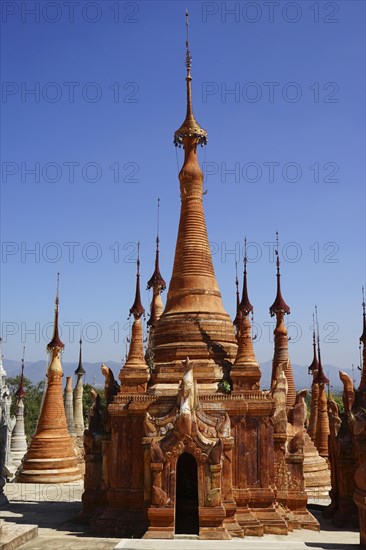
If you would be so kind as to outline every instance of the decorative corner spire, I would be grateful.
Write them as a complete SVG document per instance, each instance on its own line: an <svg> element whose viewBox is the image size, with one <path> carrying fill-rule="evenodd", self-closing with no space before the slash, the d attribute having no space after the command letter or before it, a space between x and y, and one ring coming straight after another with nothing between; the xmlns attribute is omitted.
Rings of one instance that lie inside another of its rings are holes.
<svg viewBox="0 0 366 550"><path fill-rule="evenodd" d="M276 248L275 253L276 257L277 279L277 292L276 297L274 302L270 308L270 315L273 316L278 313L283 313L290 314L290 307L287 305L282 296L281 290L280 277L281 277L280 272L279 246L278 232L276 230Z"/></svg>
<svg viewBox="0 0 366 550"><path fill-rule="evenodd" d="M59 273L57 273L57 279L56 296L55 303L54 326L52 339L47 346L47 350L50 351L56 349L63 350L65 346L61 340L59 336L58 322L59 306Z"/></svg>
<svg viewBox="0 0 366 550"><path fill-rule="evenodd" d="M238 271L237 267L238 263L239 262L235 261L235 265L236 275L235 279L236 293L236 314L235 318L233 322L234 326L239 327L241 319L242 319L242 313L240 309L239 285L238 275Z"/></svg>
<svg viewBox="0 0 366 550"><path fill-rule="evenodd" d="M186 64L187 74L186 78L187 88L187 105L186 118L181 126L174 134L174 144L180 147L182 146L186 137L192 137L197 139L197 143L204 145L207 143L207 132L203 129L200 126L194 117L192 103L192 90L191 83L192 79L191 74L191 63L192 59L189 47L189 27L188 10L186 10Z"/></svg>
<svg viewBox="0 0 366 550"><path fill-rule="evenodd" d="M316 342L315 320L314 314L313 312L313 360L311 364L308 369L309 374L312 373L314 374L318 369L319 364L318 363L317 355Z"/></svg>
<svg viewBox="0 0 366 550"><path fill-rule="evenodd" d="M21 362L21 374L19 386L16 392L16 397L20 399L25 397L26 396L26 392L24 386L24 371L25 345L23 348L23 356Z"/></svg>
<svg viewBox="0 0 366 550"><path fill-rule="evenodd" d="M247 241L245 237L244 242L244 261L243 259L244 267L243 290L242 294L242 298L240 304L240 308L242 312L242 314L246 316L247 315L251 312L253 312L253 307L249 300L247 286Z"/></svg>
<svg viewBox="0 0 366 550"><path fill-rule="evenodd" d="M152 276L149 280L147 284L147 289L153 288L157 290L162 291L166 289L166 283L162 276L160 272L159 259L159 231L160 209L160 198L158 198L157 213L157 230L156 245L155 268Z"/></svg>
<svg viewBox="0 0 366 550"><path fill-rule="evenodd" d="M82 365L82 339L80 336L79 345L79 361L77 369L75 370L75 374L83 376L86 372Z"/></svg>
<svg viewBox="0 0 366 550"><path fill-rule="evenodd" d="M314 382L318 384L329 384L329 381L325 374L323 370L321 359L320 344L320 334L319 327L317 310L317 306L315 304L315 315L317 331L317 338L318 360L318 371L316 377L314 378Z"/></svg>
<svg viewBox="0 0 366 550"><path fill-rule="evenodd" d="M137 263L136 286L135 299L130 311L130 315L133 315L135 319L139 319L145 312L144 306L143 308L141 301L140 286L140 242L138 242L138 252Z"/></svg>
<svg viewBox="0 0 366 550"><path fill-rule="evenodd" d="M364 346L366 346L366 310L365 297L364 288L362 285L362 295L363 299L362 303L363 313L363 330L362 334L360 338L360 342L363 343Z"/></svg>

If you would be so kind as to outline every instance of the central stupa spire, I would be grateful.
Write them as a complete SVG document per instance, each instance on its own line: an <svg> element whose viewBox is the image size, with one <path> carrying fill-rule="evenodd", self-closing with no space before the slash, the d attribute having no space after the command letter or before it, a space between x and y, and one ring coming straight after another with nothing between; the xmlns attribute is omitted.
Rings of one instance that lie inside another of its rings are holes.
<svg viewBox="0 0 366 550"><path fill-rule="evenodd" d="M174 133L174 144L179 147L184 146L184 139L187 137L195 137L200 145L207 145L207 132L202 128L200 126L196 120L193 113L192 98L192 88L191 83L192 79L191 74L191 63L192 59L189 47L189 25L188 10L186 10L186 67L187 73L186 77L187 95L187 107L185 120L179 129Z"/></svg>
<svg viewBox="0 0 366 550"><path fill-rule="evenodd" d="M191 57L188 39L188 14L186 14L186 62L187 108L185 120L174 135L174 144L184 148L184 162L179 174L181 205L180 218L172 277L170 283L165 310L156 325L154 337L154 368L151 381L151 391L175 391L182 376L182 362L188 355L194 364L194 375L197 380L199 390L207 392L217 391L218 384L223 378L223 367L229 368L236 355L236 342L233 325L223 306L220 293L214 272L202 203L203 177L197 158L197 145L205 145L207 141L207 134L197 122L193 114L192 97Z"/></svg>

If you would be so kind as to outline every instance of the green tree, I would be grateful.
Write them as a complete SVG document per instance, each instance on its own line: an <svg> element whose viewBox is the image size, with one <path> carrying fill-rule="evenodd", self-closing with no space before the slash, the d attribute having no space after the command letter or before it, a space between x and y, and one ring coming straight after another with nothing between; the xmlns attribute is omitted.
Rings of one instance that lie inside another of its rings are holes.
<svg viewBox="0 0 366 550"><path fill-rule="evenodd" d="M331 392L328 396L328 392L326 389L327 398L332 400L335 401L339 408L340 413L344 413L344 408L342 398L342 393L340 392ZM308 417L309 419L311 407L311 390L307 395L305 399L305 400L307 407Z"/></svg>
<svg viewBox="0 0 366 550"><path fill-rule="evenodd" d="M342 399L342 393L335 393L331 392L330 395L330 399L334 401L335 401L338 406L340 413L343 413L344 411L344 407Z"/></svg>
<svg viewBox="0 0 366 550"><path fill-rule="evenodd" d="M106 404L104 393L104 388L96 388L91 385L87 383L83 387L84 391L83 392L83 408L84 422L87 423L88 419L89 411L93 403L93 399L91 393L92 388L99 394L101 406L105 408Z"/></svg>

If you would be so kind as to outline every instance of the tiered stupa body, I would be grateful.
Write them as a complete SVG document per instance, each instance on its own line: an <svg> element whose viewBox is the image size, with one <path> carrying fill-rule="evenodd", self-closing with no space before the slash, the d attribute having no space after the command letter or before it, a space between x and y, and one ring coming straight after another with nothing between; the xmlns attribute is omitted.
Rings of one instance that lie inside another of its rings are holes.
<svg viewBox="0 0 366 550"><path fill-rule="evenodd" d="M147 383L150 377L149 369L145 359L143 344L143 333L142 320L145 310L141 303L140 282L140 259L138 252L136 283L135 299L129 314L134 316L134 321L132 326L130 347L126 363L120 372L119 376L121 383L121 393L145 393L147 388Z"/></svg>
<svg viewBox="0 0 366 550"><path fill-rule="evenodd" d="M63 372L61 362L61 356L64 346L59 336L58 325L58 291L56 297L53 337L47 348L50 355L50 361L47 371L47 383L37 428L23 462L22 468L18 477L17 481L24 483L58 483L74 481L81 477L78 467L72 439L68 431L63 398L62 383Z"/></svg>
<svg viewBox="0 0 366 550"><path fill-rule="evenodd" d="M202 199L203 185L203 175L197 159L197 146L207 142L207 133L198 124L193 114L191 85L190 58L187 62L187 110L186 117L182 125L175 133L175 144L184 148L184 163L179 174L181 203L181 208L173 271L169 287L165 309L156 326L154 334L155 351L154 362L154 369L151 380L151 391L159 393L168 391L175 394L183 373L181 361L188 356L194 361L194 373L200 391L215 392L223 376L223 369L228 368L236 355L236 341L232 321L224 308L214 271L204 215Z"/></svg>
<svg viewBox="0 0 366 550"><path fill-rule="evenodd" d="M234 323L237 327L237 332L238 348L237 353L230 375L233 386L233 392L236 393L246 390L259 390L259 384L261 376L260 368L255 356L253 345L251 330L250 315L253 311L253 307L248 297L247 278L247 266L246 243L246 238L245 241L244 266L242 298L237 307L237 311Z"/></svg>
<svg viewBox="0 0 366 550"><path fill-rule="evenodd" d="M273 395L259 390L260 372L249 340L250 328L244 323L239 336L239 354L232 321L224 309L213 269L202 204L202 174L197 159L197 146L206 143L207 135L193 117L191 90L191 60L187 42L186 60L187 72L187 117L175 135L175 143L184 147L184 162L180 173L181 211L173 270L165 309L154 328L153 363L147 367L143 352L141 317L143 312L140 296L138 263L135 303L131 309L134 318L129 356L119 375L121 386L108 402L107 421L96 433L88 433L84 502L84 513L90 515L93 529L100 532L111 532L149 538L173 538L176 533L195 534L202 539L225 539L246 534L287 533L290 529L306 526L317 530L318 524L306 509L306 496L303 478L303 453L300 445L292 444L286 452L287 433L286 390L278 386ZM236 390L229 392L227 385L219 383L230 379L230 369ZM97 468L95 458L97 448L102 455ZM247 295L244 291L243 309L248 310ZM106 383L106 389L112 385L110 375ZM249 377L241 376L248 366ZM275 435L281 435L275 449ZM285 418L284 426L276 421ZM276 497L281 487L281 499Z"/></svg>
<svg viewBox="0 0 366 550"><path fill-rule="evenodd" d="M24 388L24 356L22 362L20 383L16 393L16 404L15 415L16 419L11 438L11 451L13 463L16 468L19 467L27 450L27 442L25 433L24 418L24 399L26 396L26 392Z"/></svg>

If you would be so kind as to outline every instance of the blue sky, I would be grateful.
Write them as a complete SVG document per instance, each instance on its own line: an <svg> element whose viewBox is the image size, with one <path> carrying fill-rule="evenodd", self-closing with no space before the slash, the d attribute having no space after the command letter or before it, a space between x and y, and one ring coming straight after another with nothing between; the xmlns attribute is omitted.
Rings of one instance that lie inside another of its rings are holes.
<svg viewBox="0 0 366 550"><path fill-rule="evenodd" d="M25 343L27 360L43 359L52 321L56 274L60 270L60 320L67 361L76 360L81 323L84 327L84 356L87 361L120 360L125 353L128 311L134 295L136 244L140 239L143 285L152 275L156 226L156 199L161 198L161 268L166 281L170 280L179 215L179 190L176 167L182 163L182 152L174 150L173 135L185 116L185 7L189 7L194 109L197 120L208 131L209 143L199 156L206 175L204 205L217 279L227 311L234 315L235 258L241 261L243 236L249 240L249 288L258 334L255 349L260 362L272 357L271 322L268 311L275 295L275 267L272 256L275 231L279 229L283 294L292 311L288 318L292 362L302 364L311 363L311 326L314 303L318 305L324 362L343 368L358 364L358 339L361 332L361 287L365 282L365 6L363 2L192 2L106 2L80 2L72 9L63 2L2 2L2 51L1 320L5 357L20 358ZM147 310L150 296L143 290L144 305Z"/></svg>

